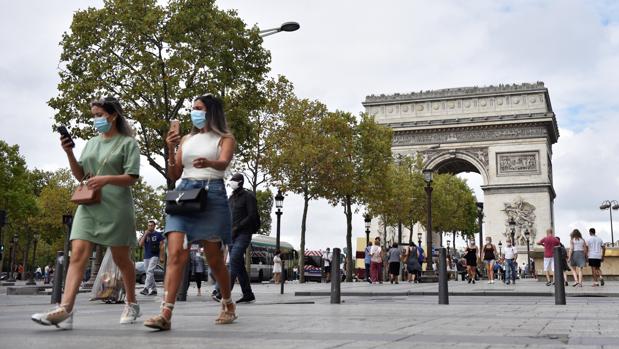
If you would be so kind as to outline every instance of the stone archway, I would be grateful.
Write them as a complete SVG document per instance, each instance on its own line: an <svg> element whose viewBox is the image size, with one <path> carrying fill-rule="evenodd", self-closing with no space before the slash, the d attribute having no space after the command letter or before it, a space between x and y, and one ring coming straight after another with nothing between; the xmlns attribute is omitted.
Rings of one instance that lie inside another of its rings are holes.
<svg viewBox="0 0 619 349"><path fill-rule="evenodd" d="M408 155L423 155L425 166L438 172L477 172L483 177L484 207L484 235L492 236L495 241L504 240L509 233L508 222L512 217L517 223L516 232L517 242L522 243L522 231L529 230L534 241L537 233L554 226L553 204L555 197L552 172L552 146L557 142L559 135L555 114L552 110L549 94L543 83L505 85L482 87L454 88L406 94L368 96L363 104L367 111L376 121L393 129L392 151L397 154Z"/></svg>

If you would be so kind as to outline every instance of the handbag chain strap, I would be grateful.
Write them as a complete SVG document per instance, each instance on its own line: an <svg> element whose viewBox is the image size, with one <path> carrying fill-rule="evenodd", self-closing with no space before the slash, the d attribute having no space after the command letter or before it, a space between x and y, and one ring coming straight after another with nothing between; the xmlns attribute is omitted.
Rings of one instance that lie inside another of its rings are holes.
<svg viewBox="0 0 619 349"><path fill-rule="evenodd" d="M111 155L116 149L118 146L119 141L121 136L119 135L115 142L113 146L107 154L97 172L95 176L99 176L103 168L104 168L108 161ZM83 177L82 182L86 180L91 177L87 174L85 174L84 179Z"/></svg>

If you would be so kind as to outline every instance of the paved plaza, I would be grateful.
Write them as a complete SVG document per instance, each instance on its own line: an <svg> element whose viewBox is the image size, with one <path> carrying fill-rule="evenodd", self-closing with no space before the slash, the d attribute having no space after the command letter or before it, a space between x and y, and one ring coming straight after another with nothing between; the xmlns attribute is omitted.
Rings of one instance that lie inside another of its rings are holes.
<svg viewBox="0 0 619 349"><path fill-rule="evenodd" d="M5 287L0 288L0 348L158 348L162 347L187 348L195 347L224 348L476 348L619 348L619 282L608 282L603 289L586 286L581 289L568 288L567 306L555 306L551 288L540 282L525 280L514 287L500 284L450 282L450 305L437 305L436 284L370 285L366 283L342 283L342 304L332 305L324 292L329 290L330 284L286 284L286 294L279 295L279 286L270 284L254 285L257 303L238 306L238 322L222 327L214 324L219 305L206 296L197 297L195 286L189 289L188 302L178 302L173 321L173 330L168 332L153 332L139 323L132 325L117 324L123 306L88 302L88 294L79 294L73 331L61 331L37 325L29 319L31 313L49 308L50 296L7 296ZM160 298L139 296L144 318L158 312ZM504 292L496 296L491 292Z"/></svg>

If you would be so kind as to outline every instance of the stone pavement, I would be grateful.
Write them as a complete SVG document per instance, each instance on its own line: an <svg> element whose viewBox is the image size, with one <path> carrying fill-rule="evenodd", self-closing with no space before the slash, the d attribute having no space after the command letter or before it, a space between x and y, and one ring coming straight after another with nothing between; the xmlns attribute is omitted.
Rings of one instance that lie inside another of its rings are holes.
<svg viewBox="0 0 619 349"><path fill-rule="evenodd" d="M342 304L330 305L328 296L316 295L329 289L329 284L286 284L286 294L280 295L278 285L267 284L253 285L257 303L238 306L239 319L233 325L221 326L212 323L220 306L205 296L198 297L192 283L187 302L178 302L174 315L172 332L153 332L139 324L127 325L117 324L123 305L109 305L87 301L88 294L80 294L77 300L74 331L61 331L35 324L29 318L31 313L49 308L49 296L6 296L6 290L0 289L0 348L158 348L163 347L186 348L199 347L224 348L391 348L619 348L619 296L619 282L609 282L601 289L586 286L581 289L568 288L569 297L565 306L555 306L553 296L530 295L551 290L542 283L525 280L516 286L511 296L492 296L492 290L510 288L501 284L478 283L474 285L450 281L450 305L437 305L438 297L434 295L407 295L413 292L436 292L436 284L371 285L363 283L342 283ZM158 312L160 298L139 296L144 318ZM484 296L469 296L474 291ZM362 296L345 296L356 292ZM303 292L308 296L294 296Z"/></svg>

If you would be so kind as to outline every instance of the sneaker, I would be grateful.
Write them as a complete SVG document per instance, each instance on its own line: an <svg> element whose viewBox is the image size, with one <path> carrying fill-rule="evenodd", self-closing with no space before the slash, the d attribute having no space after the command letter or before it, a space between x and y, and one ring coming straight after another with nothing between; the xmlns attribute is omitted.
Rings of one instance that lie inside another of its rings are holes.
<svg viewBox="0 0 619 349"><path fill-rule="evenodd" d="M600 285L603 286L605 285L605 282L603 278L600 278Z"/></svg>
<svg viewBox="0 0 619 349"><path fill-rule="evenodd" d="M153 289L146 295L151 296L156 296L157 294L157 290L155 289Z"/></svg>
<svg viewBox="0 0 619 349"><path fill-rule="evenodd" d="M508 281L505 282L506 285L509 285L510 283L509 279Z"/></svg>
<svg viewBox="0 0 619 349"><path fill-rule="evenodd" d="M68 330L72 329L73 325L73 316L75 312L74 310L69 314L64 306L59 306L54 309L44 313L37 313L32 315L31 319L35 322L45 326L49 326L53 325L59 328Z"/></svg>
<svg viewBox="0 0 619 349"><path fill-rule="evenodd" d="M550 286L552 283L553 285L553 283L549 281L549 282L546 283L546 286Z"/></svg>
<svg viewBox="0 0 619 349"><path fill-rule="evenodd" d="M135 322L142 314L141 315L139 304L133 303L126 303L122 314L120 318L120 324L130 324Z"/></svg>
<svg viewBox="0 0 619 349"><path fill-rule="evenodd" d="M565 281L565 286L569 286L569 285L568 281Z"/></svg>
<svg viewBox="0 0 619 349"><path fill-rule="evenodd" d="M473 279L472 282L474 285L476 283L475 279Z"/></svg>
<svg viewBox="0 0 619 349"><path fill-rule="evenodd" d="M471 282L471 279L468 279L468 284L472 283Z"/></svg>
<svg viewBox="0 0 619 349"><path fill-rule="evenodd" d="M148 295L149 292L147 288L145 288L139 293L143 295Z"/></svg>
<svg viewBox="0 0 619 349"><path fill-rule="evenodd" d="M215 290L215 291L212 292L211 297L214 301L219 302L221 302L222 297L220 293Z"/></svg>
<svg viewBox="0 0 619 349"><path fill-rule="evenodd" d="M235 302L237 303L251 303L255 301L255 297L254 294L252 294L248 296L243 295L243 297L242 297Z"/></svg>

